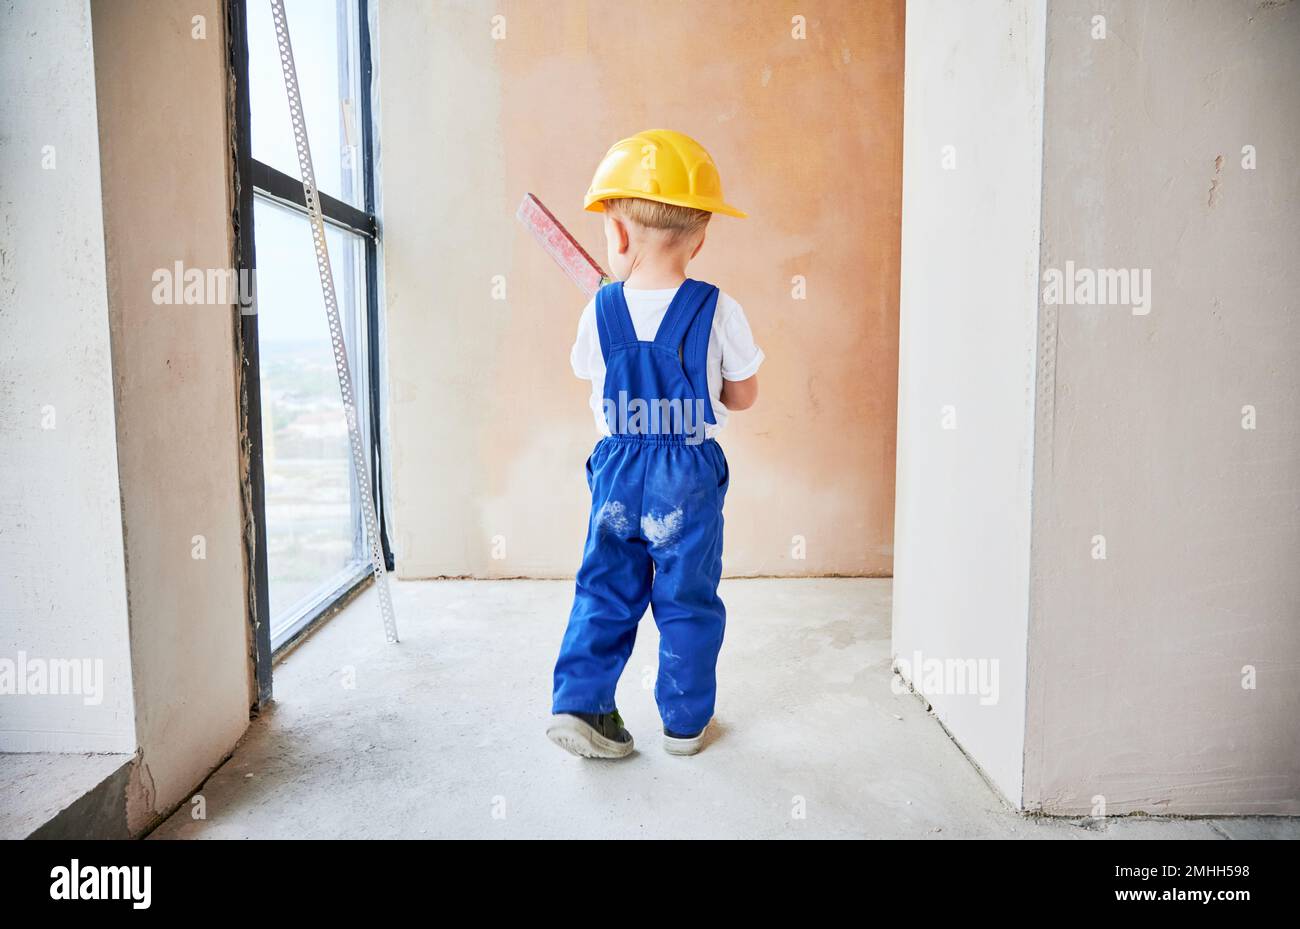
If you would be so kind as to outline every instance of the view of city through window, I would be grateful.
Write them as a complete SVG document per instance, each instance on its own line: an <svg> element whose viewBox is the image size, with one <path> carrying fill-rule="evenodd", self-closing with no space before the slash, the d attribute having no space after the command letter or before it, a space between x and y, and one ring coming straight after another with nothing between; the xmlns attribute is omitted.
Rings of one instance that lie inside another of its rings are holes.
<svg viewBox="0 0 1300 929"><path fill-rule="evenodd" d="M309 222L303 209L285 203L284 190L270 191L257 187L254 209L254 237L257 260L257 324L259 341L266 546L272 643L281 644L364 570L367 558L359 498ZM365 211L360 94L361 28L356 0L288 0L286 5L315 175L322 193ZM269 3L248 5L249 76L252 156L275 175L297 182L301 178ZM368 424L367 357L367 238L339 224L327 224L327 241L363 430Z"/></svg>
<svg viewBox="0 0 1300 929"><path fill-rule="evenodd" d="M272 255L258 278L266 522L272 621L286 616L311 597L346 580L340 576L365 558L346 424L312 246L304 221L284 208L259 199L255 216L258 257ZM356 359L360 345L361 292L356 275L362 252L352 236L330 229L327 235L354 376L358 381Z"/></svg>

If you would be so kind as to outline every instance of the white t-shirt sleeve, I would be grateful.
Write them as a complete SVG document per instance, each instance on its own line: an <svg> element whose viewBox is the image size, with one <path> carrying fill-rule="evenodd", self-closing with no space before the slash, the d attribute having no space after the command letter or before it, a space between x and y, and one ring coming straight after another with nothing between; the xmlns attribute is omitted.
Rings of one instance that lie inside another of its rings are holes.
<svg viewBox="0 0 1300 929"><path fill-rule="evenodd" d="M742 308L737 302L725 294L720 294L717 311L722 317L718 331L722 352L721 358L722 374L725 380L732 381L744 380L756 374L765 357L764 353L755 343L752 331Z"/></svg>
<svg viewBox="0 0 1300 929"><path fill-rule="evenodd" d="M570 362L575 375L580 378L590 380L595 372L594 359L602 359L595 316L595 303L593 298L585 307L579 321L575 342L571 350Z"/></svg>

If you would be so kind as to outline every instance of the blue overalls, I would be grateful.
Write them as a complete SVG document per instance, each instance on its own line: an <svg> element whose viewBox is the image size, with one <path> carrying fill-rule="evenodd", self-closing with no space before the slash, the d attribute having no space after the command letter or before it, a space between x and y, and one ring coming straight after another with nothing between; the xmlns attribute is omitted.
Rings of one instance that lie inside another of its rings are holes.
<svg viewBox="0 0 1300 929"><path fill-rule="evenodd" d="M659 664L655 695L665 730L689 736L703 729L713 715L716 689L715 666L725 627L725 607L716 592L722 569L723 503L729 480L728 462L716 440L703 438L704 426L715 422L707 381L707 350L719 291L715 286L687 279L676 292L653 342L638 341L619 281L605 286L597 293L595 310L599 340L606 367L604 390L606 419L612 434L600 440L585 465L593 502L583 560L577 576L575 599L554 674L553 713L609 713L615 709L615 687L633 647L640 618L649 604L660 633Z"/></svg>

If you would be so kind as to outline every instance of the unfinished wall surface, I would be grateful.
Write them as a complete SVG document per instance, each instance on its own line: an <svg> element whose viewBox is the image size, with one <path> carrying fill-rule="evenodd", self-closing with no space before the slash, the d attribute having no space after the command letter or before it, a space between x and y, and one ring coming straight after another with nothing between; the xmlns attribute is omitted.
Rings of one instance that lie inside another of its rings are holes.
<svg viewBox="0 0 1300 929"><path fill-rule="evenodd" d="M88 0L59 0L0 7L0 183L0 475L0 660L0 751L132 753L135 743L107 305L99 162ZM31 693L31 673L45 674L54 662L78 662L81 692Z"/></svg>
<svg viewBox="0 0 1300 929"><path fill-rule="evenodd" d="M1023 750L1033 402L1045 10L1043 0L974 5L956 0L912 0L907 11L896 551L892 651L905 680L926 693L938 716L1010 801L1020 799ZM979 669L963 683L954 669Z"/></svg>
<svg viewBox="0 0 1300 929"><path fill-rule="evenodd" d="M1025 804L1052 813L1145 811L1183 814L1300 812L1300 444L1297 295L1300 291L1300 177L1294 157L1300 146L1300 9L1294 4L1245 2L1146 3L1054 1L1048 31L1042 269L1148 269L1151 283L1148 312L1135 314L1129 305L1045 305L1042 310L1033 544L1034 595L1030 642ZM1105 15L1106 39L1094 38L1096 15Z"/></svg>
<svg viewBox="0 0 1300 929"><path fill-rule="evenodd" d="M181 262L185 269L229 269L231 261L229 141L227 135L224 6L217 0L178 5L167 0L95 0L92 5L101 151L109 300L137 728L141 757L131 799L132 829L180 801L224 758L247 726L251 694L239 469L236 391L235 296L208 292L202 304L156 304L156 274Z"/></svg>
<svg viewBox="0 0 1300 929"><path fill-rule="evenodd" d="M394 527L399 572L404 576L567 576L576 570L588 514L582 464L596 439L586 398L590 386L572 376L567 357L584 299L513 218L523 193L537 193L594 255L605 253L600 217L580 209L591 174L608 145L643 128L670 127L697 137L718 161L728 199L750 213L748 221L717 217L692 275L718 284L743 304L766 356L757 407L733 417L720 438L732 464L724 569L730 574L887 574L891 571L897 344L897 286L903 10L901 1L741 4L576 2L484 4L405 1L380 4L378 33ZM806 300L792 297L798 275L806 281ZM498 275L506 298L493 299Z"/></svg>

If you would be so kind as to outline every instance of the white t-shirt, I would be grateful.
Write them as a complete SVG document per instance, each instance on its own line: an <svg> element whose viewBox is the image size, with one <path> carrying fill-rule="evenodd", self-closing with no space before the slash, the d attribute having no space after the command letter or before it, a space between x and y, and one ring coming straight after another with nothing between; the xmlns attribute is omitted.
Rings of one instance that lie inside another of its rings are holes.
<svg viewBox="0 0 1300 929"><path fill-rule="evenodd" d="M722 428L729 414L720 399L724 379L734 381L746 380L757 372L765 356L755 344L751 330L741 306L725 293L719 292L707 353L707 378L716 424L706 426L706 437L713 438ZM577 377L592 381L590 404L598 431L603 435L610 435L604 411L605 365L600 345L593 298L584 309L579 322L576 340L571 351L571 365ZM638 340L652 341L678 288L639 290L625 287L623 292Z"/></svg>

